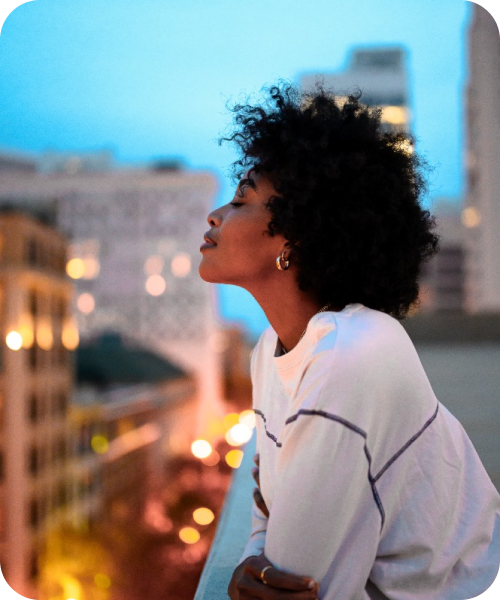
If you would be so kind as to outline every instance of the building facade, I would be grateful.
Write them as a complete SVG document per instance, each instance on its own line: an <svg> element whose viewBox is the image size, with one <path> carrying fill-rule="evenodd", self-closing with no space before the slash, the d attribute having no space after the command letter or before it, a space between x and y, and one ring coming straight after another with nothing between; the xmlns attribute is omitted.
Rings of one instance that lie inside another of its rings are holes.
<svg viewBox="0 0 500 600"><path fill-rule="evenodd" d="M196 417L199 434L203 434L212 414L221 412L220 402L223 392L219 325L214 314L213 289L198 276L199 252L216 188L216 179L209 173L185 171L174 164L164 164L155 169L112 170L106 157L99 171L99 160L69 158L65 161L45 161L45 172L29 173L0 172L0 204L26 206L51 218L71 241L67 271L77 288L76 303L79 327L83 339L106 330L124 333L161 353L198 377L200 408Z"/></svg>
<svg viewBox="0 0 500 600"><path fill-rule="evenodd" d="M500 152L500 40L498 27L493 18L484 8L474 3L471 8L472 18L468 34L468 58L469 76L466 90L467 142L466 158L467 176L467 186L466 203L462 217L466 230L466 307L471 312L494 312L500 310L500 170L497 165Z"/></svg>
<svg viewBox="0 0 500 600"><path fill-rule="evenodd" d="M462 203L456 198L439 197L434 200L430 209L432 214L436 218L440 249L430 260L422 265L422 273L420 281L419 309L429 312L436 311L463 311L465 307L465 266L464 227L462 221Z"/></svg>
<svg viewBox="0 0 500 600"><path fill-rule="evenodd" d="M409 105L409 91L406 50L398 45L388 47L354 48L350 54L347 69L338 73L304 74L300 79L300 85L305 91L313 89L318 80L324 81L325 87L333 90L336 95L345 96L358 90L362 91L361 102L370 106L380 106L382 110L382 124L386 130L401 130L406 131L410 130L411 117Z"/></svg>
<svg viewBox="0 0 500 600"><path fill-rule="evenodd" d="M59 232L23 214L0 214L0 316L1 338L0 405L0 562L7 581L15 591L28 597L35 597L38 557L48 531L63 522L70 502L71 474L68 464L70 438L68 407L73 385L73 360L71 355L78 342L78 335L71 313L73 287L65 273L67 241Z"/></svg>

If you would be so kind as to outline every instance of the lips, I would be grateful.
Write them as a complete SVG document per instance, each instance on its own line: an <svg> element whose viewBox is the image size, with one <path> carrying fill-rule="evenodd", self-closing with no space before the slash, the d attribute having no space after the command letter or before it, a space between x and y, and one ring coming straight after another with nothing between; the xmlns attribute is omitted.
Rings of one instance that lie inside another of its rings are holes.
<svg viewBox="0 0 500 600"><path fill-rule="evenodd" d="M200 250L201 251L212 248L215 248L217 245L215 241L206 233L204 236L205 243L201 245Z"/></svg>

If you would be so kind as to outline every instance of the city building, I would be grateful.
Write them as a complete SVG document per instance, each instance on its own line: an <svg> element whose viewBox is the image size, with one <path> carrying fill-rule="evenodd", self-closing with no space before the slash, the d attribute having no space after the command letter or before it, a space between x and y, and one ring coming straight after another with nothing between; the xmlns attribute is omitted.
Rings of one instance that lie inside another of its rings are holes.
<svg viewBox="0 0 500 600"><path fill-rule="evenodd" d="M56 230L28 216L17 213L1 213L0 218L0 366L0 561L5 579L15 591L27 597L36 598L36 581L38 570L38 555L43 546L48 532L66 520L68 506L71 501L71 471L68 464L70 449L70 435L68 408L73 387L73 363L72 352L78 344L78 334L71 310L73 287L65 272L67 242L63 235Z"/></svg>
<svg viewBox="0 0 500 600"><path fill-rule="evenodd" d="M199 405L196 418L199 435L203 435L211 419L220 417L223 391L220 328L214 313L213 289L198 276L199 252L216 188L216 180L211 173L183 170L178 161L164 161L149 168L119 169L111 168L108 153L99 153L93 158L89 155L40 158L40 170L35 173L0 172L0 206L23 206L57 225L71 241L66 272L74 279L77 291L76 302L79 329L83 340L104 330L122 333L157 351L197 377Z"/></svg>
<svg viewBox="0 0 500 600"><path fill-rule="evenodd" d="M358 90L362 91L361 102L370 106L380 106L382 110L382 122L386 130L401 130L406 131L410 130L411 116L409 105L409 90L406 51L404 47L396 46L381 47L354 48L349 57L347 68L341 72L333 73L326 73L304 74L300 79L300 85L305 91L313 89L317 81L323 81L326 88L333 90L336 95L345 96Z"/></svg>
<svg viewBox="0 0 500 600"><path fill-rule="evenodd" d="M466 229L466 307L469 312L489 312L500 311L500 170L497 165L500 151L500 41L498 26L489 12L474 2L471 8L472 18L468 33L468 79L466 91L466 139L467 194L462 218Z"/></svg>
<svg viewBox="0 0 500 600"><path fill-rule="evenodd" d="M462 203L456 198L439 197L434 200L430 209L437 221L437 232L440 238L440 250L427 262L422 264L422 273L420 283L419 308L424 311L436 311L449 310L460 311L464 310L465 251L464 246L464 228L461 217L462 211Z"/></svg>
<svg viewBox="0 0 500 600"><path fill-rule="evenodd" d="M168 461L179 455L186 456L191 454L191 444L195 438L195 421L191 418L196 411L196 379L155 353L118 334L102 335L81 345L77 352L77 388L70 415L74 434L73 447L76 494L72 509L76 526L82 521L125 517L138 519L144 516L147 503L163 480Z"/></svg>

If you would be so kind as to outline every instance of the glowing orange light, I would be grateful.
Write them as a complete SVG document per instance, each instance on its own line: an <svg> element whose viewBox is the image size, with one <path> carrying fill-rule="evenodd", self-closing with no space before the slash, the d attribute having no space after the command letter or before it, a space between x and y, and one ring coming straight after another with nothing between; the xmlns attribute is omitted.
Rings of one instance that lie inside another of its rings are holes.
<svg viewBox="0 0 500 600"><path fill-rule="evenodd" d="M52 349L53 343L53 337L52 326L51 322L50 317L40 317L37 324L36 329L36 339L37 343L42 349L48 351Z"/></svg>
<svg viewBox="0 0 500 600"><path fill-rule="evenodd" d="M205 507L197 508L193 513L193 520L200 525L207 525L211 523L215 518L214 513L209 509Z"/></svg>
<svg viewBox="0 0 500 600"><path fill-rule="evenodd" d="M72 318L66 320L63 324L61 339L63 346L68 350L74 350L78 347L79 341L79 336L78 329L76 321Z"/></svg>
<svg viewBox="0 0 500 600"><path fill-rule="evenodd" d="M240 467L243 457L244 453L240 450L233 449L226 454L225 459L227 464L232 468L236 469Z"/></svg>
<svg viewBox="0 0 500 600"><path fill-rule="evenodd" d="M164 278L160 275L156 274L157 275L151 275L146 281L145 288L148 293L153 296L157 296L162 295L166 288L166 283Z"/></svg>
<svg viewBox="0 0 500 600"><path fill-rule="evenodd" d="M468 228L475 228L480 224L481 220L481 216L477 208L473 207L466 207L462 212L461 219L464 226Z"/></svg>
<svg viewBox="0 0 500 600"><path fill-rule="evenodd" d="M193 442L191 446L191 449L194 456L201 459L209 456L212 451L212 447L208 441L202 439L198 439Z"/></svg>
<svg viewBox="0 0 500 600"><path fill-rule="evenodd" d="M239 414L235 412L231 413L229 413L224 416L223 421L224 428L226 431L232 428L232 427L240 422Z"/></svg>
<svg viewBox="0 0 500 600"><path fill-rule="evenodd" d="M179 532L179 537L184 543L189 544L193 544L199 541L200 537L200 533L195 529L191 527L183 527Z"/></svg>
<svg viewBox="0 0 500 600"><path fill-rule="evenodd" d="M69 276L74 279L79 279L83 277L85 273L85 265L84 261L80 258L74 258L69 260L66 266L66 271Z"/></svg>
<svg viewBox="0 0 500 600"><path fill-rule="evenodd" d="M20 333L16 331L10 331L6 337L6 343L9 349L17 351L21 349L23 341L23 339Z"/></svg>
<svg viewBox="0 0 500 600"><path fill-rule="evenodd" d="M21 317L18 330L22 338L22 348L32 348L34 341L34 321L32 316L30 313L24 313Z"/></svg>
<svg viewBox="0 0 500 600"><path fill-rule="evenodd" d="M407 115L406 108L402 106L383 106L381 118L382 122L389 123L395 125L404 125L407 121Z"/></svg>

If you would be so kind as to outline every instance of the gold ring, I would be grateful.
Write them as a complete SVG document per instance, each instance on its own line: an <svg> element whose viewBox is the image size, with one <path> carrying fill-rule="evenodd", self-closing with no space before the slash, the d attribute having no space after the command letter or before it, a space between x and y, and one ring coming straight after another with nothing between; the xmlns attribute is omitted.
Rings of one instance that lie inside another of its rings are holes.
<svg viewBox="0 0 500 600"><path fill-rule="evenodd" d="M264 577L266 570L272 568L272 567L273 566L269 565L265 567L264 567L261 572L260 574L260 578L262 582L266 585L269 584L265 581Z"/></svg>

